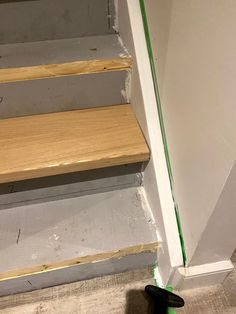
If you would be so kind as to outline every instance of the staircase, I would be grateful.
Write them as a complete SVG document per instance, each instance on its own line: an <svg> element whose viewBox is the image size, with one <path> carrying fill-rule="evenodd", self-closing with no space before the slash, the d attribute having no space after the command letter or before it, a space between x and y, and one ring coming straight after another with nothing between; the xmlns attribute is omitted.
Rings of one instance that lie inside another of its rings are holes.
<svg viewBox="0 0 236 314"><path fill-rule="evenodd" d="M155 264L158 246L156 228L143 183L143 172L149 163L151 151L136 116L130 90L133 78L132 68L133 52L126 49L116 26L118 17L115 2L103 0L40 0L36 1L0 1L0 296L37 289Z"/></svg>

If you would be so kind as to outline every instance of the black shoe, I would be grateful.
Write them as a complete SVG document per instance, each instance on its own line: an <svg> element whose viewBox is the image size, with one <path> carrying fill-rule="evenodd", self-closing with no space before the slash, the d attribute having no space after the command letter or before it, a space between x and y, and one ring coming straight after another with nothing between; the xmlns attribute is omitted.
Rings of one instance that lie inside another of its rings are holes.
<svg viewBox="0 0 236 314"><path fill-rule="evenodd" d="M162 289L158 287L150 285L145 286L145 292L150 296L155 305L155 313L158 314L166 314L169 306L170 307L175 308L179 308L184 306L184 300L180 297L164 289Z"/></svg>

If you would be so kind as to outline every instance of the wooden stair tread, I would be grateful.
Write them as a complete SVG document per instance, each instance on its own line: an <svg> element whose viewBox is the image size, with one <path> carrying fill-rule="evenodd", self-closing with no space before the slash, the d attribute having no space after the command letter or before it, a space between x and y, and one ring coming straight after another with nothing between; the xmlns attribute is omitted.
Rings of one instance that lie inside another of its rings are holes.
<svg viewBox="0 0 236 314"><path fill-rule="evenodd" d="M107 35L105 36L93 36L81 38L77 38L56 40L52 40L40 42L0 45L0 83L6 83L18 81L41 79L66 76L121 70L130 69L132 62L131 58L121 44L118 35Z"/></svg>
<svg viewBox="0 0 236 314"><path fill-rule="evenodd" d="M145 161L149 159L149 151L147 145L133 113L130 105L113 106L56 113L0 120L0 183L36 178L65 173L94 169L118 165Z"/></svg>

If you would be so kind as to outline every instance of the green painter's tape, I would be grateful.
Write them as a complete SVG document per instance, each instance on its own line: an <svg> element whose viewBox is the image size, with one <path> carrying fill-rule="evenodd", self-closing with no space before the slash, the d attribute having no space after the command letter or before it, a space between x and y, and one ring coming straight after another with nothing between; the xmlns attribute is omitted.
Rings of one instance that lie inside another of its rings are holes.
<svg viewBox="0 0 236 314"><path fill-rule="evenodd" d="M155 278L155 268L158 266L154 267L153 267L152 271L155 282L155 284L158 288L158 284L156 279ZM168 308L168 310L167 314L176 314L176 310L175 312L172 308ZM173 287L169 286L167 286L166 289L168 291L173 292Z"/></svg>
<svg viewBox="0 0 236 314"><path fill-rule="evenodd" d="M157 80L157 74L156 74L154 58L153 53L151 41L149 29L147 17L145 4L145 0L140 0L140 5L142 16L147 46L149 57L152 75L153 80L158 112L159 116L160 125L165 154L168 172L172 195L175 207L175 212L177 223L178 229L181 245L182 250L183 264L186 265L187 260L185 247L183 234L181 225L180 220L178 206L175 199L174 193L174 189L173 178L170 159L167 142L165 129L163 115L162 111L160 98L158 85Z"/></svg>
<svg viewBox="0 0 236 314"><path fill-rule="evenodd" d="M171 308L168 308L168 312L166 313L171 314L176 314L176 311ZM167 286L166 289L168 291L173 292L173 287L169 286Z"/></svg>
<svg viewBox="0 0 236 314"><path fill-rule="evenodd" d="M171 314L176 314L176 311L171 308L168 308L168 312L166 313Z"/></svg>
<svg viewBox="0 0 236 314"><path fill-rule="evenodd" d="M156 278L155 277L155 270L157 267L157 265L156 265L152 267L152 276L154 280L154 285L157 286L158 286L158 283Z"/></svg>

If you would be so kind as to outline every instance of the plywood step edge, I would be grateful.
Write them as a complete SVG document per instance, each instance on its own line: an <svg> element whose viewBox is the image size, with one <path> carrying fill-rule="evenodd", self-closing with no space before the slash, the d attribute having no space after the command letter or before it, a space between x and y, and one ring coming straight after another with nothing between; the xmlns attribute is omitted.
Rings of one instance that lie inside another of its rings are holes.
<svg viewBox="0 0 236 314"><path fill-rule="evenodd" d="M10 68L5 68L0 69L0 83L7 83L21 81L42 79L51 78L80 75L92 73L101 73L111 71L116 71L127 70L131 69L132 65L132 57L121 57L119 58L108 59L77 61L54 64L50 64L31 66L26 67Z"/></svg>
<svg viewBox="0 0 236 314"><path fill-rule="evenodd" d="M93 255L84 256L77 258L56 263L51 264L39 265L33 267L16 270L13 270L0 273L0 283L5 281L27 276L40 274L63 269L76 266L104 261L111 259L120 259L125 257L129 255L133 255L147 252L154 253L161 247L161 242L154 242L152 243L142 244L113 251L100 253Z"/></svg>
<svg viewBox="0 0 236 314"><path fill-rule="evenodd" d="M0 120L0 183L11 182L73 172L97 169L102 168L145 161L149 160L150 153L144 137L130 105L126 105L120 105L47 114Z"/></svg>

